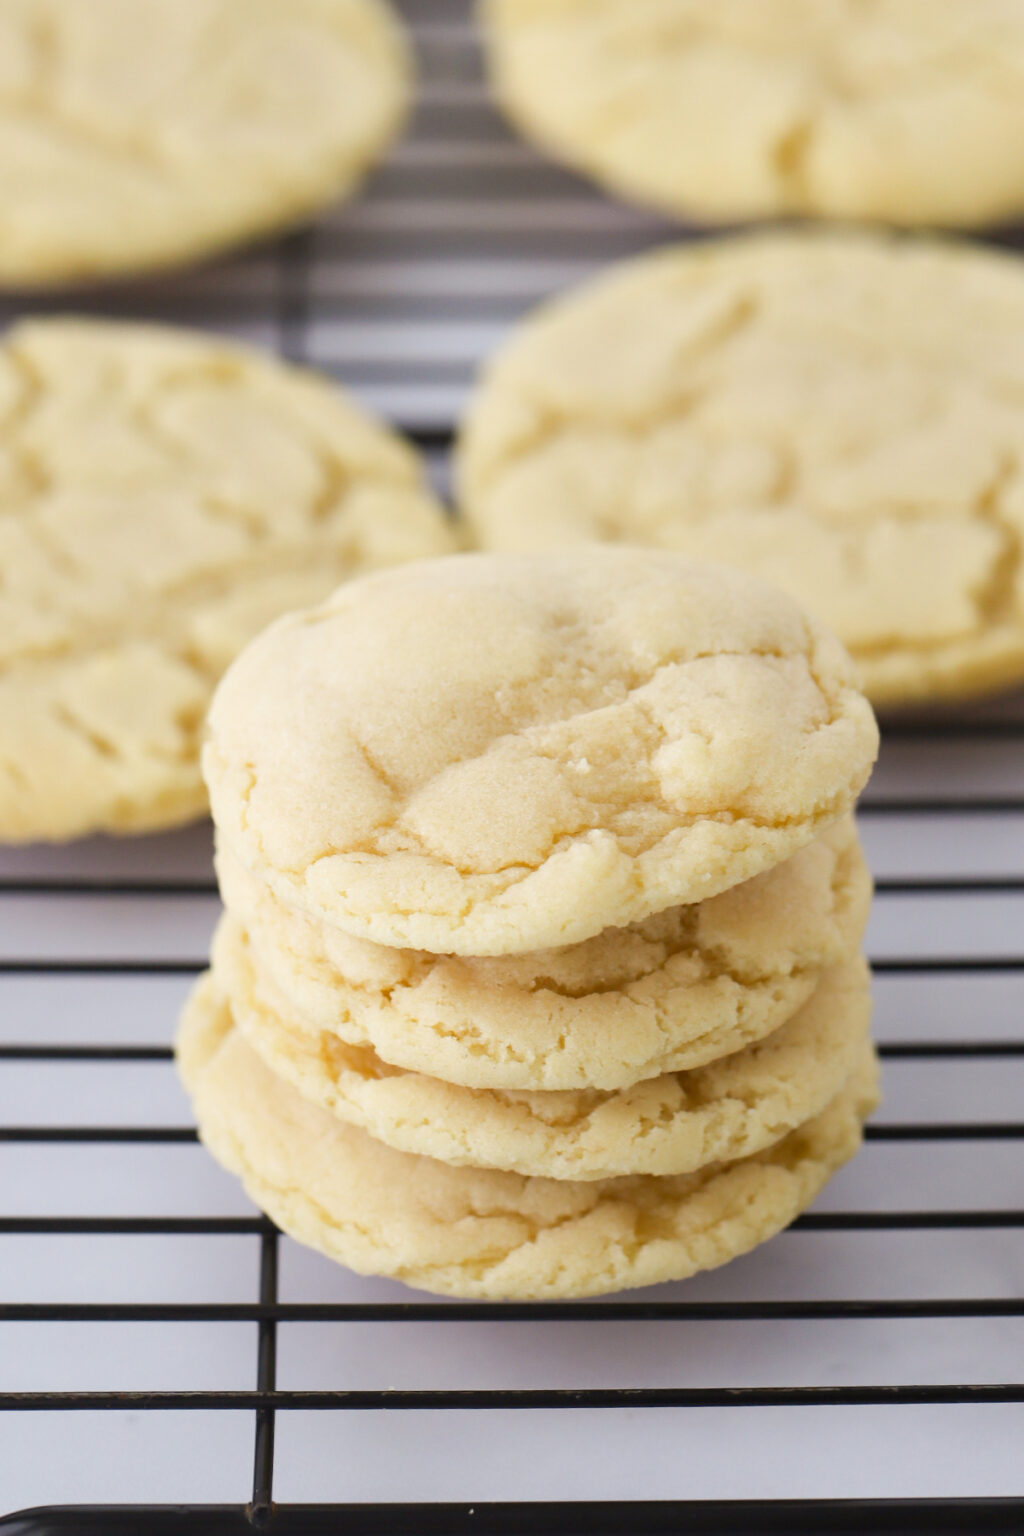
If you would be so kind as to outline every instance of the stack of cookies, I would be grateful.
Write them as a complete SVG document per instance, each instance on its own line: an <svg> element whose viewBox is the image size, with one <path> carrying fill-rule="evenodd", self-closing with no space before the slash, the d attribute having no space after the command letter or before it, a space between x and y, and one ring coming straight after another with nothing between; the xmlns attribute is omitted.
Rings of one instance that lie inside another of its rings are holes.
<svg viewBox="0 0 1024 1536"><path fill-rule="evenodd" d="M180 1028L179 1059L205 1143L285 1231L353 1268L455 1295L534 1298L588 1295L680 1277L723 1263L786 1226L859 1146L862 1121L877 1099L867 969L859 954L871 887L849 814L878 748L875 723L843 649L784 595L744 575L670 554L597 546L550 556L462 555L398 568L347 584L324 606L279 620L235 661L215 695L204 765L218 831L218 870L227 911Z"/></svg>

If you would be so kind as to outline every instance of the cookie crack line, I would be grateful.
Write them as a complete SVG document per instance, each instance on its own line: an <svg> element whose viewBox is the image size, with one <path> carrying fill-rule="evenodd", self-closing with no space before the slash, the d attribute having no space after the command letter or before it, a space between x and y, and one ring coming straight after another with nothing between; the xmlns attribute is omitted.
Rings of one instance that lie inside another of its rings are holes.
<svg viewBox="0 0 1024 1536"><path fill-rule="evenodd" d="M804 662L826 712L824 719L809 720L804 733L809 739L840 722L832 695L835 690L814 665L815 638L809 626L805 626L807 650L731 649L698 650L664 660L642 681L627 683L621 704L635 703L663 742L667 737L667 727L651 715L646 698L637 699L664 671L698 661L731 657ZM315 866L352 855L384 861L390 854L380 852L376 840L383 832L400 831L410 840L404 850L435 861L466 879L508 875L505 890L536 874L536 866L518 860L496 864L483 872L449 856L441 861L405 826L400 802L389 819L380 823L372 841L348 841L343 849L328 848L306 855L301 864L281 865L278 872L306 884ZM806 814L763 816L726 810L684 813L656 790L653 780L644 796L644 804L673 815L674 823L685 830L708 821L730 826L748 825L759 830L782 830L808 821ZM560 765L564 756L556 746L548 748L538 738L561 725L574 724L601 713L608 706L597 703L591 708L564 714L494 736L487 744L487 751L518 739L526 739L537 758ZM558 829L541 856L545 860L589 837L598 836L611 839L625 852L630 834L616 832L601 815L602 804L584 800L592 814L573 828ZM819 827L842 813L833 807L845 804L845 791L838 791L834 797L818 802L812 824ZM363 740L352 732L350 740L384 786L393 791L395 787ZM640 853L653 851L670 833L639 847ZM472 911L473 898L468 894L458 915L464 918ZM408 916L418 909L395 905L394 910ZM233 855L246 863L242 849L232 846ZM709 745L714 738L709 733L704 739Z"/></svg>
<svg viewBox="0 0 1024 1536"><path fill-rule="evenodd" d="M476 455L467 429L473 428L475 404L472 400L456 444L455 473L457 491L472 499L488 491L500 479L510 462L519 463L540 451L567 430L580 425L577 400L571 408L558 408L549 397L535 393L530 379L518 368L516 333L490 364L485 363L479 388L484 392L496 382L506 387L505 372L534 422L529 429L521 428L501 452ZM694 414L713 386L691 378L677 393L652 405L646 400L636 416L626 415L621 404L604 410L592 406L581 423L638 443ZM759 315L759 294L752 288L736 303L743 320L727 333L729 340L751 328ZM526 323L544 324L546 317L555 315L564 300L557 298L542 303ZM716 336L710 336L701 352L713 352L721 344ZM688 365L693 362L691 341L680 345Z"/></svg>
<svg viewBox="0 0 1024 1536"><path fill-rule="evenodd" d="M840 825L749 885L739 885L707 907L675 908L678 923L615 930L563 951L543 950L506 960L437 955L351 941L331 925L311 920L220 850L217 862L227 912L214 947L215 956L234 933L251 953L267 1007L288 1014L300 1031L358 1049L368 1044L390 1065L473 1087L519 1090L616 1089L672 1071L688 1070L736 1051L771 1032L806 1001L822 971L853 953L862 936L870 900L870 878L851 827ZM763 916L775 905L794 918L796 906L816 914L814 922L781 920L764 950ZM582 970L576 985L559 986L559 965ZM683 919L704 910L708 934ZM616 944L640 942L619 955Z"/></svg>
<svg viewBox="0 0 1024 1536"><path fill-rule="evenodd" d="M158 139L149 140L142 134L121 136L105 133L88 117L70 114L63 103L54 97L31 104L23 100L13 112L10 98L5 102L0 98L0 123L26 122L44 130L47 136L62 142L69 153L79 150L83 143L113 166L131 166L144 169L148 175L163 179L168 183L181 180L189 170L189 163L183 160L176 164L173 157Z"/></svg>
<svg viewBox="0 0 1024 1536"><path fill-rule="evenodd" d="M107 619L103 623L83 615L72 633L59 640L25 642L22 649L0 659L0 676L27 666L39 666L113 650L130 641L149 641L211 682L217 680L222 670L198 651L190 627L205 608L237 593L241 583L271 576L307 574L314 556L339 585L358 558L326 535L315 532L286 541L267 537L262 547L234 560L225 559L220 566L169 582L153 595L160 605L147 619L138 609L118 621ZM40 539L65 577L76 582L89 580L90 568L77 564L43 529ZM55 597L46 609L56 618L67 619L67 614Z"/></svg>
<svg viewBox="0 0 1024 1536"><path fill-rule="evenodd" d="M30 19L28 28L34 55L35 77L27 89L0 95L0 121L29 121L64 139L67 149L74 151L84 142L114 162L128 161L160 175L170 175L170 162L158 142L148 142L139 134L122 136L103 131L93 118L70 112L61 97L58 69L62 54L56 16L39 13Z"/></svg>
<svg viewBox="0 0 1024 1536"><path fill-rule="evenodd" d="M143 645L190 672L211 691L223 670L199 646L192 633L192 626L208 607L237 592L242 581L289 574L300 577L308 570L311 551L297 545L290 549L267 550L261 559L235 563L233 569L163 589L161 610L144 622L139 609L119 623L92 623L58 641L27 643L17 654L0 658L0 680L36 675L38 680L48 673L55 675L70 663L86 666L91 658L115 656L124 646ZM340 583L346 575L346 562L328 545L319 552L324 570L334 569L336 581ZM64 612L56 602L48 610L54 618L64 618ZM79 572L74 579L88 579L88 572Z"/></svg>
<svg viewBox="0 0 1024 1536"><path fill-rule="evenodd" d="M559 956L571 956L574 947L522 956L523 961L534 958L541 969L524 976L518 968L508 972L505 985L533 996L543 992L571 1002L608 995L633 996L678 965L699 965L699 978L687 977L687 984L727 980L744 987L790 975L798 979L814 968L818 961L787 957L786 964L771 966L737 958L737 941L714 940L703 934L699 925L700 903L679 909L694 921L678 939L647 938L641 926L638 936L651 948L651 964L636 972L608 979L582 978L573 985L558 980L552 972ZM343 986L348 994L369 1001L379 996L389 1008L401 1008L450 963L452 957L423 951L406 951L414 967L410 975L379 984L347 978L340 965L328 953L321 934L307 956L311 972L321 965L335 988ZM871 884L855 837L851 834L848 844L836 849L829 882L827 921L842 930L868 899ZM252 901L243 899L237 910L250 931L250 940L279 940L282 916L308 923L305 913L284 902L262 916ZM489 982L499 984L500 959L490 961ZM229 882L226 888L228 909L235 909L234 892ZM281 900L267 888L265 895L274 905ZM605 937L610 939L627 930L607 930ZM464 964L471 964L473 957L464 957Z"/></svg>
<svg viewBox="0 0 1024 1536"><path fill-rule="evenodd" d="M701 400L695 389L687 388L682 399L670 400L644 413L644 422L630 422L614 412L592 410L584 414L578 401L571 410L556 411L547 401L531 400L518 377L514 384L531 413L544 418L527 436L510 440L502 451L483 457L473 445L475 405L472 401L456 447L456 474L463 504L469 515L498 487L510 469L516 470L566 434L580 429L599 430L614 438L645 445L656 440L666 427L675 426L695 415ZM801 486L790 443L774 438L771 445L783 462L781 475L748 506L753 513L805 508L813 513L814 493ZM837 511L830 508L825 526L838 532L856 533L865 528L864 510ZM921 511L894 499L885 503L884 518L894 523L912 526L921 521ZM644 544L629 532L629 515L604 519L608 543ZM999 474L998 496L1024 475L1017 457L1009 446L1002 447L1000 457L1009 468ZM964 522L987 511L991 504L992 488L982 488L958 515ZM507 389L500 361L491 378L484 372L481 401L491 387ZM695 525L713 522L720 511L710 506L688 513ZM713 395L714 381L707 381L702 391L706 397ZM1014 532L1001 518L997 524L1004 533ZM999 391L993 386L990 392L994 402L1000 400ZM632 502L623 502L620 511L632 508ZM1016 403L1024 407L1024 394Z"/></svg>
<svg viewBox="0 0 1024 1536"><path fill-rule="evenodd" d="M849 799L843 790L818 803L813 813L771 817L729 812L695 812L677 815L678 828L685 831L703 824L715 824L726 827L781 832L800 826L808 826L808 840L821 828L829 825L845 812ZM449 869L466 880L484 880L494 876L512 876L501 887L501 893L508 892L537 874L537 867L519 862L497 866L484 872L462 865L455 859L439 857L414 844L401 851L412 853L439 868ZM328 850L309 856L300 866L281 866L279 873L307 885L309 872L318 866L351 856L382 863L391 857L390 853L378 851L374 845L351 843L342 850ZM624 835L620 837L602 825L587 825L578 833L561 833L543 852L544 861L596 836L615 843L619 851L635 856ZM461 919L467 919L476 907L496 899L492 891L476 897L468 893L454 915ZM389 904L394 914L408 917L417 915L421 909L418 905L405 906L393 899ZM672 835L671 831L640 848L640 854L656 852ZM245 862L239 849L232 847L232 854ZM384 830L394 830L394 822ZM642 920L630 917L629 922Z"/></svg>
<svg viewBox="0 0 1024 1536"><path fill-rule="evenodd" d="M396 1148L453 1163L502 1168L528 1175L584 1180L638 1174L677 1175L713 1162L733 1161L764 1148L822 1110L847 1079L868 1037L869 1012L866 972L857 965L822 976L817 993L770 1036L726 1060L623 1090L557 1093L455 1088L429 1076L390 1068L370 1051L309 1039L253 994L250 967L220 952L208 983L227 999L238 1028L270 1070L291 1083L305 1098Z"/></svg>
<svg viewBox="0 0 1024 1536"><path fill-rule="evenodd" d="M986 586L975 599L990 624L1015 618L1024 623L1021 605L1014 597L1022 562L1022 542L1020 533L1003 511L1003 501L1008 490L1020 483L1022 477L1021 462L1017 454L1003 450L997 470L989 485L978 495L973 512L995 529L1005 541L1003 553L997 561Z"/></svg>

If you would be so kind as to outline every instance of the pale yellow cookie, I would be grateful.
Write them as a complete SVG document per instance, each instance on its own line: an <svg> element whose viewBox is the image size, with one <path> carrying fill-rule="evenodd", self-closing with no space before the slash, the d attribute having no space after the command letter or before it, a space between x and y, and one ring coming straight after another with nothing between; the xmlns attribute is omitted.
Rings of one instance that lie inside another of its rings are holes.
<svg viewBox="0 0 1024 1536"><path fill-rule="evenodd" d="M849 1083L821 1115L756 1156L686 1175L569 1182L458 1167L394 1150L304 1099L298 1091L275 1076L235 1029L229 1010L207 976L193 993L178 1034L178 1064L191 1094L203 1142L219 1161L242 1178L249 1195L290 1235L361 1273L384 1274L439 1293L477 1297L540 1299L590 1295L682 1277L729 1261L782 1229L813 1200L830 1175L858 1150L862 1121L877 1102L875 1059L868 1045Z"/></svg>
<svg viewBox="0 0 1024 1536"><path fill-rule="evenodd" d="M642 544L733 563L786 588L841 637L858 663L870 697L883 703L976 692L1024 679L1024 264L989 251L883 237L792 233L725 240L666 249L624 264L528 320L490 363L463 428L459 470L462 505L480 543L501 550L538 550L593 540Z"/></svg>
<svg viewBox="0 0 1024 1536"><path fill-rule="evenodd" d="M823 969L850 957L860 945L870 905L871 880L852 825L845 817L780 865L699 905L660 912L629 929L612 929L572 947L497 958L436 955L375 945L318 922L282 902L222 849L216 858L223 899L247 930L257 972L256 993L280 994L293 1022L370 1050L392 1065L477 1089L613 1089L715 1060L771 1033L808 999Z"/></svg>
<svg viewBox="0 0 1024 1536"><path fill-rule="evenodd" d="M0 201L3 207L0 285L32 287L167 266L293 224L352 189L395 136L404 118L410 92L410 54L398 21L383 0L0 0Z"/></svg>
<svg viewBox="0 0 1024 1536"><path fill-rule="evenodd" d="M237 1027L274 1073L296 1087L309 1100L392 1147L456 1165L504 1169L532 1176L587 1180L639 1173L657 1175L688 1173L715 1162L735 1161L763 1150L824 1109L848 1079L867 1036L871 1013L868 970L859 957L825 971L809 1001L767 1038L731 1056L687 1073L673 1073L615 1091L526 1092L467 1088L387 1065L370 1047L346 1045L330 1032L311 1033L289 1013L287 1000L264 982L258 987L244 929L226 918L213 944L212 981L227 1000Z"/></svg>
<svg viewBox="0 0 1024 1536"><path fill-rule="evenodd" d="M279 622L250 645L221 682L212 707L203 765L223 843L283 899L362 938L441 953L506 954L569 944L673 906L710 897L782 860L847 811L865 781L877 748L876 725L843 649L782 594L735 572L662 554L595 547L544 557L464 555L395 570L346 585L324 606Z"/></svg>
<svg viewBox="0 0 1024 1536"><path fill-rule="evenodd" d="M250 637L281 612L324 598L341 580L365 570L447 550L453 543L413 452L330 384L213 337L104 322L38 320L11 329L0 353L0 841L70 837L96 829L124 831L168 826L203 814L207 803L198 765L199 739L208 700L222 671Z"/></svg>
<svg viewBox="0 0 1024 1536"><path fill-rule="evenodd" d="M721 220L799 213L905 224L977 225L1010 217L1024 211L1024 3L1020 0L717 0L485 0L482 9L493 89L510 117L545 150L624 196L678 214Z"/></svg>

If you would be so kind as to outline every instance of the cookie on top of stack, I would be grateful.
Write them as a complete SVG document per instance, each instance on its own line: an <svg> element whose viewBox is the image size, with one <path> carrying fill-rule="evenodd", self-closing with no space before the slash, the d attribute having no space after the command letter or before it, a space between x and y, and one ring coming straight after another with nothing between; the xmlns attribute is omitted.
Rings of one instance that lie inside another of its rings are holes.
<svg viewBox="0 0 1024 1536"><path fill-rule="evenodd" d="M550 556L455 555L350 582L321 607L280 620L247 648L217 690L204 763L218 834L218 870L227 911L182 1022L177 1051L205 1143L285 1231L353 1268L455 1295L536 1298L587 1295L681 1277L725 1262L788 1225L855 1149L877 1093L867 969L859 954L871 888L849 813L878 749L875 724L843 648L780 593L735 571L650 551L594 547Z"/></svg>

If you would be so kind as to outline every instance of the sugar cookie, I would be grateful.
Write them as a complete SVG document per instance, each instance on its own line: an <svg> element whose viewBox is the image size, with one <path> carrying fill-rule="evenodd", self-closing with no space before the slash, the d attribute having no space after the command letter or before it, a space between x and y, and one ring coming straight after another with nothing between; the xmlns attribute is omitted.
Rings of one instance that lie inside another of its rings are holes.
<svg viewBox="0 0 1024 1536"><path fill-rule="evenodd" d="M282 612L323 598L341 581L357 572L450 549L453 542L412 451L331 385L221 340L144 326L39 319L13 328L0 350L0 841L70 837L97 829L132 831L171 825L201 815L207 805L197 755L208 698L222 671L250 637Z"/></svg>
<svg viewBox="0 0 1024 1536"><path fill-rule="evenodd" d="M857 661L870 698L884 704L982 691L1024 680L1024 265L989 251L883 237L793 234L732 239L666 249L620 266L528 319L490 364L468 414L460 451L461 501L478 541L493 550L535 550L590 540L644 544L733 563L784 587L839 635Z"/></svg>
<svg viewBox="0 0 1024 1536"><path fill-rule="evenodd" d="M85 280L182 262L300 221L325 204L351 191L401 127L410 93L410 55L398 20L381 0L45 0L5 0L0 10L0 184L3 206L0 285L30 287Z"/></svg>
<svg viewBox="0 0 1024 1536"><path fill-rule="evenodd" d="M859 957L826 971L808 1001L770 1036L724 1059L686 1073L672 1073L615 1091L528 1092L466 1088L388 1065L370 1047L346 1045L330 1032L310 1032L297 1024L280 993L255 984L253 957L241 928L228 920L221 928L213 950L212 980L228 1001L237 1027L273 1073L299 1090L309 1100L392 1147L459 1166L501 1169L554 1179L591 1180L633 1174L668 1175L692 1172L713 1162L734 1161L761 1151L824 1109L845 1083L866 1040L871 1010L867 967Z"/></svg>
<svg viewBox="0 0 1024 1536"><path fill-rule="evenodd" d="M675 213L720 220L787 214L822 215L902 224L978 225L1012 217L1024 209L1024 2L1017 0L703 0L484 0L483 15L493 88L509 116L547 151L625 196Z"/></svg>
<svg viewBox="0 0 1024 1536"><path fill-rule="evenodd" d="M670 907L706 899L784 859L849 810L878 749L876 725L843 649L782 594L734 571L652 551L592 547L543 557L463 555L385 572L342 587L326 605L279 621L250 645L225 676L212 704L204 767L222 843L282 899L363 939L438 953L506 954L567 945Z"/></svg>
<svg viewBox="0 0 1024 1536"><path fill-rule="evenodd" d="M530 1090L613 1089L715 1060L771 1033L809 998L824 969L853 955L864 933L871 897L871 880L851 822L845 817L781 864L696 906L657 913L631 928L609 930L574 947L496 958L430 954L373 944L324 925L284 904L222 849L216 858L223 900L247 930L261 994L264 980L284 999L284 1011L308 1030L378 1054L387 1063L468 1087Z"/></svg>
<svg viewBox="0 0 1024 1536"><path fill-rule="evenodd" d="M194 1102L202 1140L217 1159L242 1178L249 1194L287 1234L362 1273L387 1275L444 1294L489 1298L551 1299L595 1294L675 1279L725 1263L781 1230L812 1201L832 1173L855 1153L861 1141L861 1123L877 1101L874 1055L868 1045L849 1083L822 1114L759 1155L664 1179L642 1176L587 1182L552 1180L449 1165L392 1149L305 1100L296 1090L273 1075L235 1029L228 1008L207 979L194 991L179 1033L178 1063Z"/></svg>

